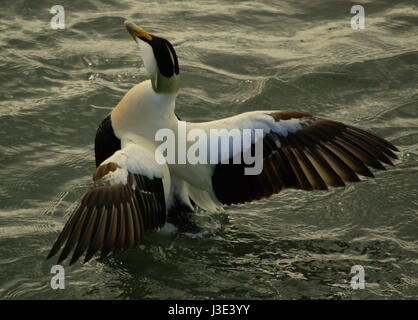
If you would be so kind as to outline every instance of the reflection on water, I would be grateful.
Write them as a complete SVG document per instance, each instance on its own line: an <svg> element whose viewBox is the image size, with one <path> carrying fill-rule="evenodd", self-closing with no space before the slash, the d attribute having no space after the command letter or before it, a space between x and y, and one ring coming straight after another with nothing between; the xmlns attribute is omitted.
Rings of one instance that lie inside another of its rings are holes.
<svg viewBox="0 0 418 320"><path fill-rule="evenodd" d="M333 298L338 299L417 298L418 287L417 204L417 147L418 65L417 14L408 1L366 3L366 29L353 31L350 26L350 2L321 0L303 3L288 1L214 1L144 1L109 2L91 0L87 1L60 1L66 11L66 30L50 30L50 4L46 1L3 1L0 16L0 166L2 170L0 189L0 297L9 299L24 298L125 298L129 299L152 298ZM182 234L150 234L145 244L118 257L66 268L66 290L53 291L49 285L52 262L45 260L48 250L88 184L94 166L92 144L97 125L128 89L146 77L139 54L122 24L126 17L175 43L180 62L183 88L177 103L177 112L183 119L200 121L219 118L255 109L293 109L355 124L380 134L402 150L395 168L377 174L376 179L327 192L311 193L288 191L256 203L230 207L223 213L197 212L196 221L214 236L195 239ZM357 264L364 266L366 274L366 289L353 291L349 285L351 267Z"/></svg>

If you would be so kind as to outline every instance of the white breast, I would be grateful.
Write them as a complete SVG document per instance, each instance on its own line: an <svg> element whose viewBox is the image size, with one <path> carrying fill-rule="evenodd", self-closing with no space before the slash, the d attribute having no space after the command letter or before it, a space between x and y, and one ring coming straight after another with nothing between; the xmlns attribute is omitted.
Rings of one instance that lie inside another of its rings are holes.
<svg viewBox="0 0 418 320"><path fill-rule="evenodd" d="M128 134L133 134L142 136L155 144L155 133L162 128L171 128L177 126L177 119L174 113L176 94L158 94L153 91L150 79L140 83L128 91L119 103L113 110L111 115L112 125L116 135L121 139Z"/></svg>

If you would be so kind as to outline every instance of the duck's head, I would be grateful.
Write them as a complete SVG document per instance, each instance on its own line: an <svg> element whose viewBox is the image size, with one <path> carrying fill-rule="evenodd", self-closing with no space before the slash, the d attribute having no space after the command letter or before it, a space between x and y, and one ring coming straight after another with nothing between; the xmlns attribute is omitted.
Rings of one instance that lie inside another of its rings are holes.
<svg viewBox="0 0 418 320"><path fill-rule="evenodd" d="M171 43L167 40L150 34L138 26L131 22L125 20L125 26L138 45L140 49L145 67L150 76L153 88L156 93L169 94L178 92L180 83L178 59L175 51Z"/></svg>

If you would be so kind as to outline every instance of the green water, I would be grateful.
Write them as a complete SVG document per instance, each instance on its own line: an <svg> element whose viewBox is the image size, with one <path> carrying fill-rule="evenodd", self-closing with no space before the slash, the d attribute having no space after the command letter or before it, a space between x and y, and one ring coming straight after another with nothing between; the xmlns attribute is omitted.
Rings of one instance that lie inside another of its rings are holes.
<svg viewBox="0 0 418 320"><path fill-rule="evenodd" d="M51 30L49 8L56 3L44 0L1 0L0 9L0 299L43 299L242 298L292 299L307 298L346 299L418 299L417 167L418 147L418 10L416 1L361 1L366 12L365 30L353 30L350 26L352 1L220 1L58 1L66 10L66 30ZM88 185L94 168L93 139L98 124L129 88L147 77L136 46L123 26L125 17L136 22L147 30L173 41L179 58L183 87L177 101L177 112L182 119L199 121L219 118L250 110L291 109L353 124L372 131L394 143L401 151L394 167L376 174L376 178L325 192L285 191L267 200L227 208L224 213L198 212L195 217L198 224L214 235L206 238L195 238L182 234L151 234L141 246L115 258L65 267L65 290L52 290L50 269L55 262L44 258ZM366 276L366 289L354 291L350 285L352 265L363 265Z"/></svg>

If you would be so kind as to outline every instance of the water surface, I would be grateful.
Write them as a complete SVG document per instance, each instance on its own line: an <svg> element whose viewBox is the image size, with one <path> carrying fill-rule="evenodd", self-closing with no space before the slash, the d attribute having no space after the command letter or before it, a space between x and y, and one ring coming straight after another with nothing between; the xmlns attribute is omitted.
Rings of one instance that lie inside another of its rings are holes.
<svg viewBox="0 0 418 320"><path fill-rule="evenodd" d="M0 299L80 299L205 298L297 299L304 298L347 299L418 299L417 169L418 147L417 125L418 111L418 13L416 1L360 1L366 12L366 29L354 31L350 26L352 1L311 1L133 1L59 1L66 11L66 30L51 30L49 9L54 3L44 0L30 1L2 0L0 14ZM66 290L50 289L50 270L55 261L44 258L89 183L94 169L93 142L96 127L128 89L147 77L136 46L122 24L127 18L174 43L180 62L183 87L177 101L177 111L181 119L199 121L216 119L251 110L291 109L350 123L372 131L394 143L401 151L395 167L376 173L376 178L325 192L285 191L267 200L227 208L224 213L198 212L195 217L198 224L213 233L212 237L195 239L183 234L151 234L143 245L115 258L66 267ZM352 265L362 265L366 273L366 289L354 290L349 286Z"/></svg>

